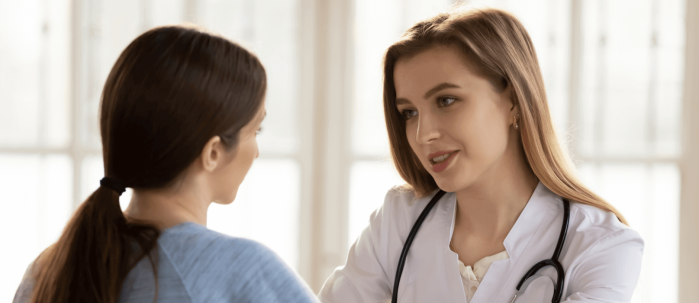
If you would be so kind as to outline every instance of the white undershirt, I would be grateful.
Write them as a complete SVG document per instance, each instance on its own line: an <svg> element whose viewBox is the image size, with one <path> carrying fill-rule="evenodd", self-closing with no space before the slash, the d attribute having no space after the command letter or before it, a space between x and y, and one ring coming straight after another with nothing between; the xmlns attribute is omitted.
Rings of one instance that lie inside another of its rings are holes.
<svg viewBox="0 0 699 303"><path fill-rule="evenodd" d="M483 278L493 262L509 258L507 251L502 251L502 252L489 256L483 258L476 262L473 267L469 266L465 266L463 262L457 259L458 260L459 270L467 300L467 302L470 302Z"/></svg>

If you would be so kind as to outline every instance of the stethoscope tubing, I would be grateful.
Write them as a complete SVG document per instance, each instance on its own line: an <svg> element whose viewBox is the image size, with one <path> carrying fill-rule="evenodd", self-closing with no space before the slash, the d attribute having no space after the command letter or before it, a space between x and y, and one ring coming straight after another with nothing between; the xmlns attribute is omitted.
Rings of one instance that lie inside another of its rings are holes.
<svg viewBox="0 0 699 303"><path fill-rule="evenodd" d="M556 269L557 275L557 282L554 288L554 294L552 299L552 303L558 303L562 300L564 279L565 272L559 260L567 234L570 216L570 204L567 199L563 198L564 210L564 216L561 229L556 247L551 258L543 260L534 265L522 278L516 288L518 292L526 280L535 274L540 269L546 266L552 266Z"/></svg>
<svg viewBox="0 0 699 303"><path fill-rule="evenodd" d="M558 303L562 298L565 271L559 261L559 259L568 231L570 215L570 204L568 200L563 197L564 207L564 215L561 230L553 256L549 259L543 260L534 265L522 278L516 288L518 292L526 280L535 274L540 269L546 266L553 266L557 272L557 282L554 288L554 294L552 299L552 303ZM409 249L421 225L433 207L446 192L439 190L423 210L414 224L408 236L404 245L400 256L395 278L391 303L397 303L398 290L400 281ZM513 302L517 296L512 298Z"/></svg>
<svg viewBox="0 0 699 303"><path fill-rule="evenodd" d="M439 190L427 205L424 210L423 210L414 224L407 238L400 256L395 279L392 297L392 303L397 303L398 289L405 262L409 249L418 230L422 224L426 217L434 206L438 201L446 192Z"/></svg>

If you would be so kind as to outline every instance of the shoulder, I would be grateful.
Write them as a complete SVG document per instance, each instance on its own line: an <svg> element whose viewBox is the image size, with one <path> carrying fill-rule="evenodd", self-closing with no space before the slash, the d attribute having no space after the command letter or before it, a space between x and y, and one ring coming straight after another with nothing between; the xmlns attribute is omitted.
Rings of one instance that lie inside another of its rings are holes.
<svg viewBox="0 0 699 303"><path fill-rule="evenodd" d="M385 196L384 201L383 207L392 209L401 208L405 208L415 203L418 199L413 189L402 186L395 186L388 190Z"/></svg>
<svg viewBox="0 0 699 303"><path fill-rule="evenodd" d="M577 244L581 253L581 258L583 259L603 253L609 253L628 254L633 253L641 256L644 248L644 242L641 236L638 232L626 225L620 222L614 213L600 209L594 206L577 203L571 203L571 228L574 232L572 244Z"/></svg>
<svg viewBox="0 0 699 303"><path fill-rule="evenodd" d="M567 288L568 299L579 299L587 296L613 298L617 301L624 302L630 300L640 274L644 247L644 243L639 233L620 222L613 213L602 210L596 207L573 202L571 206L571 223L568 233L572 232L567 251L563 259L568 259L566 272L570 279ZM614 289L609 289L609 285L615 285Z"/></svg>
<svg viewBox="0 0 699 303"><path fill-rule="evenodd" d="M262 244L249 239L233 237L209 229L203 226L192 223L186 223L181 226L177 226L164 232L159 240L159 245L173 262L180 266L203 268L210 266L214 268L223 268L235 266L248 267L263 266L264 261L280 261L274 252Z"/></svg>
<svg viewBox="0 0 699 303"><path fill-rule="evenodd" d="M398 186L390 189L385 196L384 203L377 210L373 212L370 218L370 224L367 230L371 233L376 245L383 247L394 241L398 241L395 243L402 243L409 233L413 225L425 208L437 193L438 189L425 196L417 196L413 190ZM423 224L422 230L437 223L442 223L446 221L451 222L452 213L454 208L455 198L454 193L446 193L427 215Z"/></svg>
<svg viewBox="0 0 699 303"><path fill-rule="evenodd" d="M390 189L386 194L381 210L389 213L393 215L397 215L412 219L416 218L438 191L437 189L425 196L417 196L414 190L403 186L397 186ZM449 192L445 197L449 195Z"/></svg>
<svg viewBox="0 0 699 303"><path fill-rule="evenodd" d="M20 284L14 296L13 303L18 303L29 302L33 291L34 281L33 277L35 260L29 264L27 268Z"/></svg>
<svg viewBox="0 0 699 303"><path fill-rule="evenodd" d="M191 290L194 297L204 301L220 301L224 300L247 301L251 298L265 298L261 301L279 302L274 298L282 292L288 293L290 302L311 302L314 296L310 290L295 272L269 248L258 242L248 239L228 236L199 225L192 225L166 231L158 242L163 254L172 261L187 288Z"/></svg>
<svg viewBox="0 0 699 303"><path fill-rule="evenodd" d="M639 233L625 224L621 223L614 213L593 206L580 203L571 203L571 212L575 212L575 219L571 218L576 223L576 232L595 234L599 240L606 236L612 238L625 237L643 242L643 241Z"/></svg>

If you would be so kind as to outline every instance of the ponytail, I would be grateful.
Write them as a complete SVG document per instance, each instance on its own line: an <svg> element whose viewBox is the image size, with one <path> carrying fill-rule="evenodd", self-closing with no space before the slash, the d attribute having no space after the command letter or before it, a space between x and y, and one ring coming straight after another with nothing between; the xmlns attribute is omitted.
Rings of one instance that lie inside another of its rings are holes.
<svg viewBox="0 0 699 303"><path fill-rule="evenodd" d="M151 29L132 41L120 55L105 82L100 105L100 128L105 175L110 177L102 180L99 187L76 211L58 241L39 256L32 269L34 284L31 302L93 302L116 303L126 277L131 269L145 257L149 258L155 276L157 301L157 253L153 253L160 233L154 226L126 219L119 206L119 197L125 186L141 190L170 187L200 154L207 141L214 136L220 136L229 149L235 147L240 130L253 119L263 103L266 86L266 72L257 57L243 48L222 37L207 33L195 28L176 26L166 26Z"/></svg>
<svg viewBox="0 0 699 303"><path fill-rule="evenodd" d="M122 284L128 273L144 256L148 256L156 274L155 262L149 253L155 247L159 232L155 227L148 225L129 223L121 211L118 192L105 187L100 187L79 207L57 242L42 253L33 266L35 283L31 302L37 303L50 302L62 303L75 302L94 302L117 303ZM135 254L132 244L138 243L141 252Z"/></svg>

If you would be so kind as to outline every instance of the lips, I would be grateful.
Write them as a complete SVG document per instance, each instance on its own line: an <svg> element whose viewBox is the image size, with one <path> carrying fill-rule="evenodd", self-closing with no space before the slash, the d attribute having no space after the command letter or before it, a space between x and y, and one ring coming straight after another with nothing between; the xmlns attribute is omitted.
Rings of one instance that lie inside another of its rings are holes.
<svg viewBox="0 0 699 303"><path fill-rule="evenodd" d="M450 154L454 152L456 152L456 150L451 150L449 151L438 151L438 152L427 155L427 158L431 160L430 161L435 158L445 154Z"/></svg>
<svg viewBox="0 0 699 303"><path fill-rule="evenodd" d="M446 169L449 164L458 153L458 150L454 151L438 152L429 155L431 165L434 172L438 173Z"/></svg>

